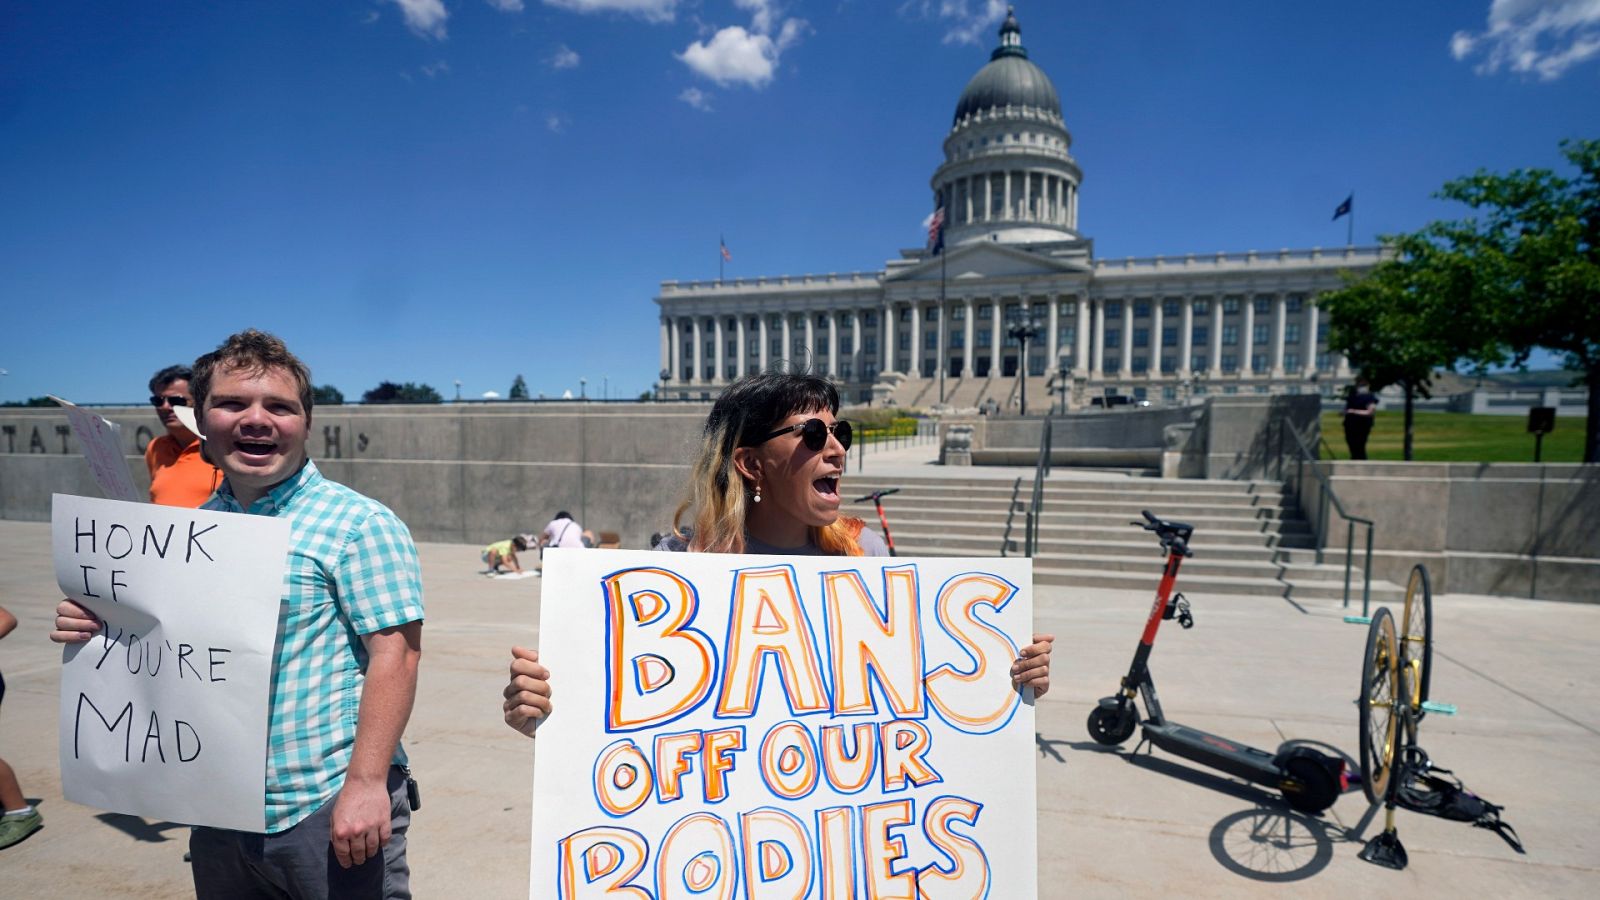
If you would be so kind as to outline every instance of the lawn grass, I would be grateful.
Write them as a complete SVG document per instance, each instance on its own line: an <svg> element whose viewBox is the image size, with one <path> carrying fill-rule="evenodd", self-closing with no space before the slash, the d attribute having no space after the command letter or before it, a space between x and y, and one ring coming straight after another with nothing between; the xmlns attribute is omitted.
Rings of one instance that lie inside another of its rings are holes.
<svg viewBox="0 0 1600 900"><path fill-rule="evenodd" d="M1418 411L1414 418L1414 460L1456 462L1533 462L1535 438L1526 432L1526 415L1508 416ZM1554 431L1543 438L1542 462L1581 462L1584 443L1585 417L1558 414ZM1379 410L1368 446L1368 457L1373 460L1403 460L1404 411ZM1349 452L1344 440L1341 412L1323 412L1322 419L1323 438L1332 449L1334 459L1349 459Z"/></svg>

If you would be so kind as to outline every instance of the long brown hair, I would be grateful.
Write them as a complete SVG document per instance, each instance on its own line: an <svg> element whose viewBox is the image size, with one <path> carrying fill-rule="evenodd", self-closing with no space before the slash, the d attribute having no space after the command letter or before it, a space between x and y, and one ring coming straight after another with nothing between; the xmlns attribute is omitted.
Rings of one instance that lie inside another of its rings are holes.
<svg viewBox="0 0 1600 900"><path fill-rule="evenodd" d="M686 497L673 515L674 533L696 552L742 553L745 549L745 526L751 489L733 466L734 449L752 444L756 437L771 432L775 424L794 414L826 410L837 415L840 400L835 386L816 374L772 371L744 377L728 386L714 404L705 424L701 446L693 467ZM811 528L811 540L826 555L862 556L858 538L865 524L860 519L841 517L828 525ZM691 512L692 533L686 538L682 524L685 514Z"/></svg>

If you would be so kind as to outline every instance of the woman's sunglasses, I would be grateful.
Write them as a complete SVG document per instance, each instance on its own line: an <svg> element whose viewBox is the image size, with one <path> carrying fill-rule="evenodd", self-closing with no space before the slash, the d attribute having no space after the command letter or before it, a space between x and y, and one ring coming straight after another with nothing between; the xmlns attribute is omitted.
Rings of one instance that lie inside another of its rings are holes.
<svg viewBox="0 0 1600 900"><path fill-rule="evenodd" d="M800 423L775 430L754 442L753 446L758 446L779 436L798 431L805 447L814 452L821 451L826 443L828 434L832 433L843 449L848 450L852 444L853 432L850 423L845 420L838 420L830 425L817 418L812 418Z"/></svg>
<svg viewBox="0 0 1600 900"><path fill-rule="evenodd" d="M164 403L174 407L181 406L189 406L189 399L181 395L156 395L149 397L149 402L153 407L160 408Z"/></svg>

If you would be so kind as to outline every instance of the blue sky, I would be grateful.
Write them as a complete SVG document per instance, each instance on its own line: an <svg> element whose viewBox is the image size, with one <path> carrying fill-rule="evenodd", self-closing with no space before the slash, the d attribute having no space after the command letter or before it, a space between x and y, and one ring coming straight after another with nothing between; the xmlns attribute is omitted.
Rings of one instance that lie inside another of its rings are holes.
<svg viewBox="0 0 1600 900"><path fill-rule="evenodd" d="M447 396L507 390L516 373L552 397L588 378L591 393L636 396L659 369L655 295L661 280L715 277L719 234L734 254L728 277L874 269L920 239L941 144L962 86L987 61L1005 5L981 0L288 0L268 3L33 1L0 10L0 365L0 401L53 393L88 403L139 399L154 369L196 356L243 326L272 330L351 399L383 380L429 382ZM1084 177L1079 221L1103 257L1342 245L1346 230L1330 213L1353 190L1357 243L1457 212L1428 196L1446 179L1476 170L1559 165L1558 139L1595 135L1600 99L1600 4L1592 0L1342 3L1021 0L1017 12L1031 57L1055 80Z"/></svg>

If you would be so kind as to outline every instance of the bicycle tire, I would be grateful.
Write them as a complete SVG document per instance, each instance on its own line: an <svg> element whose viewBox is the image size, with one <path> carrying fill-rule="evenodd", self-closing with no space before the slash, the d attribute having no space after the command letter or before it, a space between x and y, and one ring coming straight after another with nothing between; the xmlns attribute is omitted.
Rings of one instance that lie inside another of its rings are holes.
<svg viewBox="0 0 1600 900"><path fill-rule="evenodd" d="M1396 744L1398 657L1393 616L1386 607L1380 607L1373 617L1368 633L1363 660L1361 690L1358 699L1360 760L1363 790L1370 802L1376 803L1384 798L1393 768Z"/></svg>
<svg viewBox="0 0 1600 900"><path fill-rule="evenodd" d="M1406 696L1411 706L1414 720L1420 721L1422 714L1421 704L1429 699L1431 679L1431 632L1432 624L1431 579L1425 566L1418 564L1412 568L1407 585L1400 634L1401 665L1410 668L1411 689ZM1413 721L1411 739L1415 738Z"/></svg>

